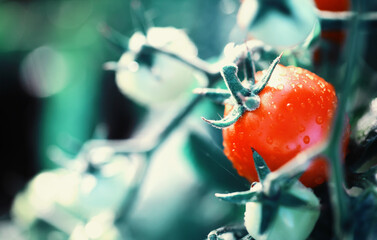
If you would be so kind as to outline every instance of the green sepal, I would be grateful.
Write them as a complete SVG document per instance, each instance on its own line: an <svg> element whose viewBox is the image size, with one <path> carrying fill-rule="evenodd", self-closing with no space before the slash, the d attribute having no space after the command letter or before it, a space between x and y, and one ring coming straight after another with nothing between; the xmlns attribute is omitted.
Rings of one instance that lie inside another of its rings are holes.
<svg viewBox="0 0 377 240"><path fill-rule="evenodd" d="M252 91L255 94L259 94L265 87L270 79L273 72L278 63L279 63L283 53L281 53L272 63L269 67L266 73L263 77L262 80L257 83L253 86Z"/></svg>
<svg viewBox="0 0 377 240"><path fill-rule="evenodd" d="M251 86L255 84L255 75L256 75L254 62L253 61L251 57L251 55L249 51L247 51L247 57L245 59L245 73L246 79L249 83Z"/></svg>
<svg viewBox="0 0 377 240"><path fill-rule="evenodd" d="M243 102L243 106L245 107L247 111L253 111L259 108L260 104L260 97L257 95L252 95L248 97L244 97Z"/></svg>
<svg viewBox="0 0 377 240"><path fill-rule="evenodd" d="M216 193L215 196L220 199L229 202L239 204L245 204L249 202L260 202L260 197L262 193L262 192L251 189L251 190L246 191L242 192L238 192L223 194Z"/></svg>
<svg viewBox="0 0 377 240"><path fill-rule="evenodd" d="M278 205L286 207L298 208L302 208L315 209L315 207L308 204L307 201L304 200L296 196L289 193L282 193L277 200Z"/></svg>
<svg viewBox="0 0 377 240"><path fill-rule="evenodd" d="M266 232L270 225L273 224L273 220L274 221L278 211L279 206L277 204L273 204L266 203L262 204L261 213L261 221L259 229L259 234L262 235Z"/></svg>
<svg viewBox="0 0 377 240"><path fill-rule="evenodd" d="M245 108L241 105L237 105L235 106L234 106L231 112L224 118L220 120L209 120L202 117L203 120L207 122L214 127L222 129L228 127L237 121L242 115L245 111Z"/></svg>
<svg viewBox="0 0 377 240"><path fill-rule="evenodd" d="M254 163L259 179L262 184L263 182L269 173L271 172L264 160L255 149L252 148L253 154Z"/></svg>
<svg viewBox="0 0 377 240"><path fill-rule="evenodd" d="M228 90L223 89L203 88L197 88L193 90L193 93L196 94L202 95L208 98L212 101L219 104L224 104L224 103L227 99L231 97L231 95Z"/></svg>
<svg viewBox="0 0 377 240"><path fill-rule="evenodd" d="M241 96L246 96L250 95L250 90L244 87L239 79L237 75L238 69L239 68L235 65L227 65L229 66L224 66L221 71L221 74L223 77L227 86L231 93L234 98L236 99L237 103L242 104L242 99L238 96L243 95Z"/></svg>

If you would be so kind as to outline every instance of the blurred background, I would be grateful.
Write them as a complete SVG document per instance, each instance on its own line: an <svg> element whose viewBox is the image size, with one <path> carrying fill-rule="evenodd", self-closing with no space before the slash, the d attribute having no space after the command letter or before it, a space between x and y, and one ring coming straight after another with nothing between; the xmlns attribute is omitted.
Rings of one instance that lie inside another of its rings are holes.
<svg viewBox="0 0 377 240"><path fill-rule="evenodd" d="M2 166L0 170L0 239L69 239L69 235L59 223L52 224L50 220L41 220L35 212L39 205L48 205L49 199L36 199L38 206L30 205L28 200L21 199L17 210L10 210L16 194L23 190L26 195L45 188L41 195L53 195L53 188L70 195L77 184L72 179L83 180L69 170L61 172L62 159L74 159L85 141L94 138L123 139L132 135L136 126L142 121L149 110L131 101L120 92L116 86L114 71L103 71L103 64L108 61L118 61L124 50L108 42L101 33L101 28L104 24L129 37L139 28L129 0L113 0L109 1L91 0L59 0L55 1L33 0L0 1L0 71L1 139ZM209 199L213 200L216 183L204 184L193 163L183 158L190 158L191 151L166 152L163 162L154 161L156 170L151 169L143 196L130 227L122 237L126 239L177 239L177 234L186 233L180 239L194 239L203 238L214 228L226 223L232 213L229 204L212 205ZM145 17L153 26L166 27L172 26L185 30L198 49L199 57L209 59L219 55L227 42L236 21L236 12L239 4L237 0L183 1L166 0L156 1L141 1ZM97 196L118 192L116 180L110 178L104 180L105 188L90 196L92 202L103 201L101 206L111 204ZM70 217L54 217L66 222L79 219L84 222L101 211L102 207L97 206L96 210L88 210L85 214L69 206ZM36 180L36 191L26 183L43 171L41 180ZM211 204L213 212L224 206L229 209L217 215L204 211ZM213 161L213 165L237 181L243 182ZM156 194L151 189L159 184L159 191L164 193L153 197L148 196ZM181 141L178 149L190 149L191 145ZM186 214L193 211L206 215L193 218ZM196 204L189 209L186 204L194 199ZM199 116L203 113L198 112L196 116L201 124ZM176 179L173 187L170 179ZM221 147L221 138L216 145ZM179 134L187 134L185 129ZM157 204L165 207L156 208ZM55 186L45 186L50 183ZM82 236L76 239L86 239Z"/></svg>

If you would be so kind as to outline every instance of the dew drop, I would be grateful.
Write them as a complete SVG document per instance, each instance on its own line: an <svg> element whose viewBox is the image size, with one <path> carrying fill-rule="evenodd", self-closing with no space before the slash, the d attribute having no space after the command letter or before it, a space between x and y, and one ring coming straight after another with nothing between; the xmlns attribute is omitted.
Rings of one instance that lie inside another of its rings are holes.
<svg viewBox="0 0 377 240"><path fill-rule="evenodd" d="M305 103L304 102L300 102L302 103L300 104L302 108L305 108Z"/></svg>
<svg viewBox="0 0 377 240"><path fill-rule="evenodd" d="M328 109L327 114L329 118L332 118L333 114L333 111L330 109Z"/></svg>
<svg viewBox="0 0 377 240"><path fill-rule="evenodd" d="M271 137L267 137L266 140L266 141L268 144L272 144L273 141Z"/></svg>
<svg viewBox="0 0 377 240"><path fill-rule="evenodd" d="M307 129L302 125L300 125L299 128L299 132L303 132Z"/></svg>
<svg viewBox="0 0 377 240"><path fill-rule="evenodd" d="M295 84L291 83L293 84L291 84L292 88L295 88Z"/></svg>
<svg viewBox="0 0 377 240"><path fill-rule="evenodd" d="M313 80L315 78L311 75L309 74L305 75L310 79Z"/></svg>
<svg viewBox="0 0 377 240"><path fill-rule="evenodd" d="M309 144L310 142L310 137L309 136L305 136L303 139L303 141L305 144Z"/></svg>
<svg viewBox="0 0 377 240"><path fill-rule="evenodd" d="M287 106L288 110L291 111L293 110L293 107L291 103L288 103Z"/></svg>
<svg viewBox="0 0 377 240"><path fill-rule="evenodd" d="M321 116L317 116L316 119L316 123L318 124L322 124L323 122L323 117Z"/></svg>
<svg viewBox="0 0 377 240"><path fill-rule="evenodd" d="M304 86L301 84L296 85L300 88L302 88Z"/></svg>
<svg viewBox="0 0 377 240"><path fill-rule="evenodd" d="M280 84L276 87L280 90L283 90L284 88L285 87L281 84Z"/></svg>

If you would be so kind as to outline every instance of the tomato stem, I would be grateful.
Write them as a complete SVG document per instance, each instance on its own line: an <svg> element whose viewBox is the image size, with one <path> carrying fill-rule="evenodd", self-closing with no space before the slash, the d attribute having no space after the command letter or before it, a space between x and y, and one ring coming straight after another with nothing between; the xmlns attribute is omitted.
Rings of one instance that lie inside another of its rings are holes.
<svg viewBox="0 0 377 240"><path fill-rule="evenodd" d="M351 215L349 210L350 204L350 200L344 190L344 170L341 161L341 150L342 140L345 124L345 117L347 101L347 98L351 95L353 87L352 83L354 68L356 65L356 58L357 54L360 50L361 43L359 37L360 22L359 15L356 14L351 24L349 38L345 49L348 49L347 55L346 68L343 79L342 84L344 87L341 91L336 116L333 125L333 130L330 136L329 145L326 152L330 161L331 169L329 187L331 201L332 203L335 220L335 232L338 239L349 239L353 227L350 227L350 223Z"/></svg>
<svg viewBox="0 0 377 240"><path fill-rule="evenodd" d="M358 27L365 28L376 28L377 24L377 12L371 12L360 14L351 11L337 12L329 11L317 10L317 14L319 18L322 30L328 31L329 30L338 30L347 29L349 23L351 23L353 19L357 14L360 22Z"/></svg>

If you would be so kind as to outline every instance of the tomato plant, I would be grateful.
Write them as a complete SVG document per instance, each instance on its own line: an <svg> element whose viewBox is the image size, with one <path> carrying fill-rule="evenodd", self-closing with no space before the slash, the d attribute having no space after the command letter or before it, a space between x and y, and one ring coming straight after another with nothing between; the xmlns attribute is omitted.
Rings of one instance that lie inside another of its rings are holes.
<svg viewBox="0 0 377 240"><path fill-rule="evenodd" d="M316 18L312 1L304 0L265 1L255 0L244 0L241 5L237 17L238 25L242 28L246 29L251 36L268 44L275 47L291 47L301 43L308 37L316 22Z"/></svg>
<svg viewBox="0 0 377 240"><path fill-rule="evenodd" d="M330 58L330 60L336 60L340 53L340 49L345 41L346 35L346 31L342 30L323 30L321 33L321 38L332 45L330 49L326 50L330 52L326 54L322 48L322 50L318 50L314 52L315 56L314 57L316 62L326 57ZM350 0L336 0L338 1L332 0L329 1L325 0L315 0L315 3L318 9L326 11L338 12L343 11L348 11L350 8Z"/></svg>
<svg viewBox="0 0 377 240"><path fill-rule="evenodd" d="M302 240L307 238L312 231L320 215L320 204L318 199L311 189L305 187L294 178L289 182L285 182L278 188L272 191L265 192L267 178L271 172L265 161L257 152L253 150L254 163L258 176L259 182L254 182L248 191L223 194L216 194L217 197L223 200L240 204L246 204L244 221L244 225L248 233L256 240L263 239L283 239Z"/></svg>
<svg viewBox="0 0 377 240"><path fill-rule="evenodd" d="M307 238L313 229L316 222L319 216L319 200L311 190L311 189L306 188L299 183L297 183L288 190L288 193L304 201L311 206L311 209L303 207L301 208L297 208L285 206L279 206L277 210L275 218L271 224L271 226L265 234L260 234L260 226L262 223L262 204L258 202L250 202L246 203L245 218L244 224L249 234L256 239L279 239L302 240ZM261 183L257 183L251 187L256 191L260 191L262 187Z"/></svg>
<svg viewBox="0 0 377 240"><path fill-rule="evenodd" d="M251 182L257 180L257 173L252 164L252 152L251 147L257 150L265 160L271 169L275 170L291 159L301 151L307 149L326 138L329 132L336 109L337 99L333 86L318 76L304 69L296 67L286 67L278 65L272 75L266 87L260 92L261 104L257 110L245 112L235 124L223 129L224 145L224 152L231 161L241 176L245 177ZM326 160L318 158L301 177L302 184L313 187L324 182L327 177ZM228 115L233 106L226 103L224 115ZM347 144L349 134L347 130L344 137L344 149ZM259 71L256 75L256 81L262 77L263 73Z"/></svg>
<svg viewBox="0 0 377 240"><path fill-rule="evenodd" d="M195 87L197 82L204 79L201 73L192 70L192 68L173 58L160 53L155 53L149 52L145 45L149 45L156 48L163 48L184 57L191 57L196 56L197 51L195 46L184 32L184 31L173 28L150 28L147 33L147 37L139 33L135 33L131 38L129 42L130 51L123 54L117 65L116 82L121 92L139 104L150 107L158 106L177 99L190 92L189 90Z"/></svg>
<svg viewBox="0 0 377 240"><path fill-rule="evenodd" d="M222 97L225 104L224 118L216 121L203 119L216 127L223 128L223 142L225 155L230 159L240 175L246 178L251 182L257 181L257 173L253 165L252 149L258 151L265 160L270 169L274 171L279 168L302 151L311 147L326 139L330 131L337 106L337 97L333 86L317 75L299 67L278 65L281 55L271 65L268 70L255 73L251 61L246 68L246 77L242 84L237 75L238 69L235 65L224 66L222 70L222 75L230 91L205 89L196 92L210 96ZM323 183L327 178L327 168L326 159L318 157L302 176L300 180L305 186L314 187ZM343 152L345 151L349 137L349 131L346 127L343 143Z"/></svg>

